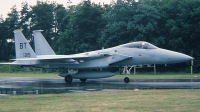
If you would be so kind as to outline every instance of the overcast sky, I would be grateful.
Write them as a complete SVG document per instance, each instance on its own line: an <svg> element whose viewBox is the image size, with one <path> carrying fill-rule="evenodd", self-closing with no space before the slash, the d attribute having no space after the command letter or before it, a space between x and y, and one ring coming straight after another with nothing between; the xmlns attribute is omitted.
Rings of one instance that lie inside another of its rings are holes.
<svg viewBox="0 0 200 112"><path fill-rule="evenodd" d="M28 5L35 5L37 0L0 0L0 15L2 14L4 18L7 16L8 12L12 12L11 11L10 7L11 8L15 5L17 6L17 10L20 11L21 9L21 3L25 1L29 2L28 3ZM47 0L49 1L55 1L60 4L63 4L66 8L66 4L68 0ZM110 3L110 0L91 0L91 2L99 3L99 2L103 3L104 2L106 4ZM83 0L71 0L72 2L72 4L76 4L81 2ZM45 1L46 1L46 0L42 0Z"/></svg>

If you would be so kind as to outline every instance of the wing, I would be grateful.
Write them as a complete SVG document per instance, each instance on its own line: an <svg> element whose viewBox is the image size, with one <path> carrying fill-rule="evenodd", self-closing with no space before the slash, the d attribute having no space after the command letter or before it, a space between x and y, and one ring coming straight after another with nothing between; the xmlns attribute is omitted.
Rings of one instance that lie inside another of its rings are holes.
<svg viewBox="0 0 200 112"><path fill-rule="evenodd" d="M57 60L66 59L70 61L71 58L71 60L76 59L82 59L87 58L87 56L75 55L41 55L39 56L35 57L37 58L25 58L11 59L12 60Z"/></svg>
<svg viewBox="0 0 200 112"><path fill-rule="evenodd" d="M23 58L11 59L16 61L12 62L13 63L6 63L4 64L19 65L29 65L44 64L78 64L80 63L76 60L82 60L86 58L87 58L87 56L75 55L71 56L73 55L69 56L71 55L40 55L42 56L38 56L35 58ZM5 63L0 63L3 64Z"/></svg>
<svg viewBox="0 0 200 112"><path fill-rule="evenodd" d="M111 56L114 54L103 52L87 52L89 53L85 53L70 55L39 55L35 58L24 58L10 59L13 60L22 60L20 61L25 60L65 60L69 61L80 60L88 60L102 58L109 56Z"/></svg>
<svg viewBox="0 0 200 112"><path fill-rule="evenodd" d="M134 57L126 55L117 53L115 53L112 58L117 58L113 60L110 62L110 65L113 65L117 63L121 62L125 60L132 59Z"/></svg>
<svg viewBox="0 0 200 112"><path fill-rule="evenodd" d="M91 60L103 58L110 57L109 59L110 59L109 63L110 65L129 59L133 57L121 54L116 53L100 52L87 52L89 53L84 53L72 55L44 55L38 56L35 58L25 58L11 59L13 60L17 60L11 63L7 63L5 64L20 65L27 65L44 64L79 64L79 62L89 60Z"/></svg>
<svg viewBox="0 0 200 112"><path fill-rule="evenodd" d="M83 61L96 59L101 58L108 57L106 56L111 56L111 54L107 53L103 53L91 52L93 53L89 52L91 53L85 53L70 55L40 55L35 58L21 58L13 59L11 60L16 60L12 63L7 63L10 64L15 64L16 62L16 66L18 64L22 65L20 64L27 64L25 65L32 64L79 64L79 62Z"/></svg>
<svg viewBox="0 0 200 112"><path fill-rule="evenodd" d="M11 62L7 63L0 63L0 65L35 65L37 63L33 62L29 62L19 61L15 61L13 62L9 63Z"/></svg>

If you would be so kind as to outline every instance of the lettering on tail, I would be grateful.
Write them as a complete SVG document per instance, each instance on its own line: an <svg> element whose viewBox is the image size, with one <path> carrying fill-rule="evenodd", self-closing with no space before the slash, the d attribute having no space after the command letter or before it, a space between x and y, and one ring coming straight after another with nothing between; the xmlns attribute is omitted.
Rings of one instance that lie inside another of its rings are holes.
<svg viewBox="0 0 200 112"><path fill-rule="evenodd" d="M20 49L26 49L26 44L28 43L24 42L26 43L20 43Z"/></svg>
<svg viewBox="0 0 200 112"><path fill-rule="evenodd" d="M30 53L23 53L23 57L31 57Z"/></svg>

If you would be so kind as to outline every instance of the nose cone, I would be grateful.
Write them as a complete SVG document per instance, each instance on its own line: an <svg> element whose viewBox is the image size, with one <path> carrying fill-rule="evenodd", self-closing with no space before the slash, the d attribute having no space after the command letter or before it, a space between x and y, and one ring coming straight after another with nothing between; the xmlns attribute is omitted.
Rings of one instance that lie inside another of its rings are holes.
<svg viewBox="0 0 200 112"><path fill-rule="evenodd" d="M168 50L163 49L161 49L160 53L161 51L162 55L160 55L163 61L165 61L166 64L175 63L179 63L193 60L194 58L185 54L181 53Z"/></svg>
<svg viewBox="0 0 200 112"><path fill-rule="evenodd" d="M179 62L184 62L193 60L194 58L185 54L180 53L176 52L172 55L176 55L177 56L173 56L172 59L172 60ZM174 58L175 59L173 59L173 58Z"/></svg>

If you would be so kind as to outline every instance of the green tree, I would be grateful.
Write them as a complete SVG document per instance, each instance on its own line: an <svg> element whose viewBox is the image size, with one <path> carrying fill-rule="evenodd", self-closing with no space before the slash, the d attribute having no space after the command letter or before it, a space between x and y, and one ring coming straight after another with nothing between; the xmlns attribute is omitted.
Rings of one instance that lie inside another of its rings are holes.
<svg viewBox="0 0 200 112"><path fill-rule="evenodd" d="M5 44L7 41L6 42L6 37L4 36L5 34L5 28L3 16L1 16L0 21L0 49L1 47L0 54L0 61L6 60L5 57L4 53L6 49L5 48Z"/></svg>
<svg viewBox="0 0 200 112"><path fill-rule="evenodd" d="M20 18L19 25L22 30L23 28L23 33L27 39L32 40L32 34L31 36L32 32L31 30L30 32L30 16L31 16L29 12L30 10L29 5L28 7L28 2L22 2L21 5Z"/></svg>
<svg viewBox="0 0 200 112"><path fill-rule="evenodd" d="M99 36L99 31L100 31L102 27L101 8L99 5L94 4L89 1L84 1L75 7L73 11L71 11L69 22L65 31L65 32L62 33L61 36L58 41L58 49L59 54L68 54L82 52L93 50L94 50L98 48L97 40Z"/></svg>
<svg viewBox="0 0 200 112"><path fill-rule="evenodd" d="M119 0L113 7L112 5L112 9L104 14L104 17L107 22L108 23L104 29L101 34L102 34L100 39L99 42L104 44L105 47L109 47L125 43L132 41L146 41L156 43L159 37L158 34L158 22L157 22L160 18L159 13L156 8L155 6L152 6L144 2L145 3L141 2L138 3L134 1L126 2L121 1Z"/></svg>
<svg viewBox="0 0 200 112"><path fill-rule="evenodd" d="M54 16L53 11L55 6L55 2L50 2L46 1L46 2L41 1L37 1L37 4L36 5L31 7L31 11L29 11L30 19L30 29L31 31L36 30L44 30L43 34L46 39L51 46L53 35L54 37L54 29L53 31L54 25Z"/></svg>
<svg viewBox="0 0 200 112"><path fill-rule="evenodd" d="M58 41L56 40L60 37L59 36L60 33L65 31L66 27L65 18L67 15L67 11L63 5L59 4L58 3L54 9L54 13L53 11L55 19L54 26L55 24L54 29L55 36L54 41Z"/></svg>
<svg viewBox="0 0 200 112"><path fill-rule="evenodd" d="M200 17L198 16L200 13L199 7L200 3L198 0L185 0L181 1L177 0L164 0L165 4L166 5L163 4L160 10L165 11L166 16L162 16L162 19L165 20L162 24L166 25L163 28L161 35L164 37L165 37L165 42L166 48L184 53L191 55L191 51L197 52L194 54L197 56L199 56L198 49L199 46L198 41L199 36L197 35L200 33L200 29L199 24Z"/></svg>
<svg viewBox="0 0 200 112"><path fill-rule="evenodd" d="M2 21L1 25L1 29L0 32L1 36L0 36L2 44L1 45L1 60L8 61L9 59L14 57L15 56L14 53L14 47L12 42L8 42L7 40L9 39L13 39L14 35L13 31L16 29L19 29L19 15L15 5L11 8L11 12L7 15L8 17L4 20L6 21Z"/></svg>
<svg viewBox="0 0 200 112"><path fill-rule="evenodd" d="M56 26L55 31L58 32L63 32L65 30L66 26L67 25L63 24L64 19L67 14L67 11L63 5L58 4L54 9L55 17L55 23L56 21L55 26Z"/></svg>
<svg viewBox="0 0 200 112"><path fill-rule="evenodd" d="M105 9L107 10L103 15L103 17L107 23L105 27L102 31L101 34L101 38L97 41L105 47L109 47L117 45L130 41L130 37L131 38L128 30L127 27L131 17L133 15L133 11L129 6L128 4L121 1L119 1L114 5L109 8Z"/></svg>

